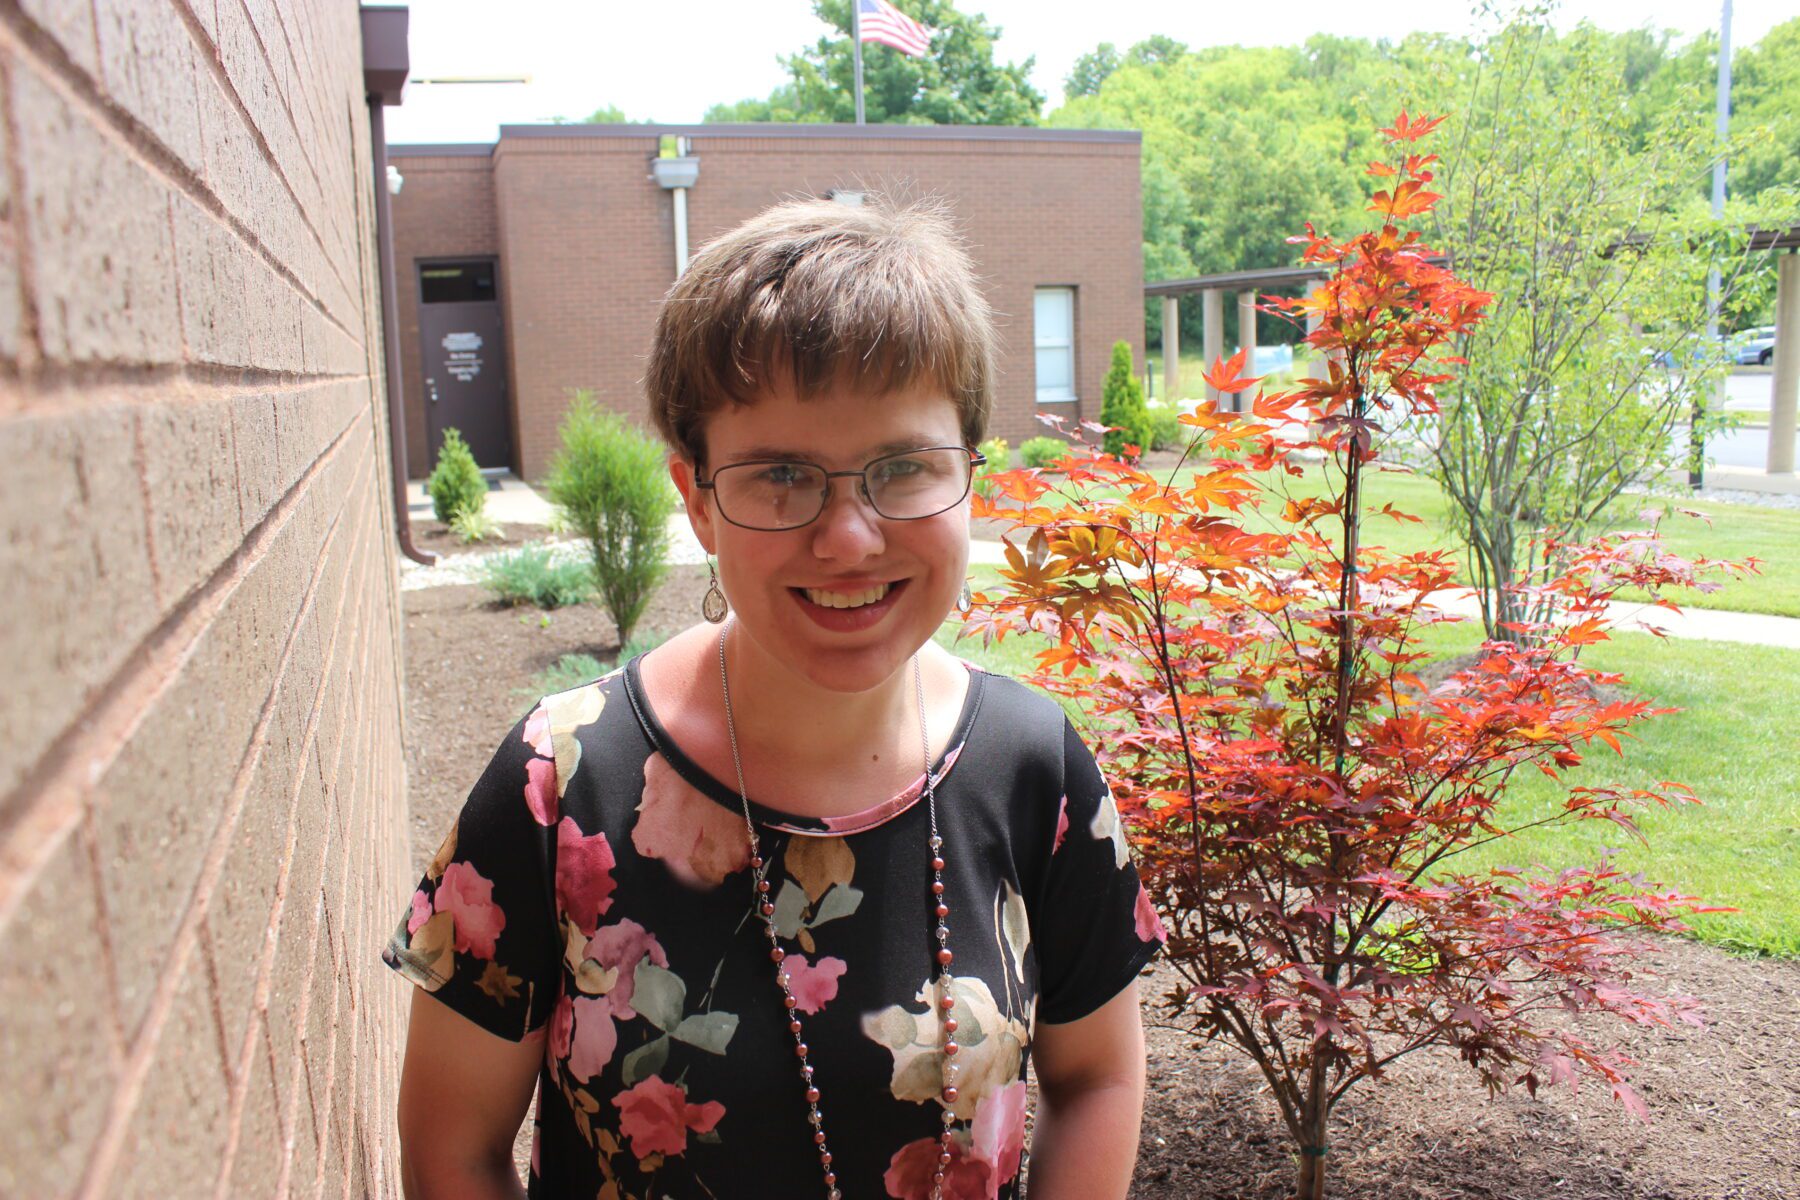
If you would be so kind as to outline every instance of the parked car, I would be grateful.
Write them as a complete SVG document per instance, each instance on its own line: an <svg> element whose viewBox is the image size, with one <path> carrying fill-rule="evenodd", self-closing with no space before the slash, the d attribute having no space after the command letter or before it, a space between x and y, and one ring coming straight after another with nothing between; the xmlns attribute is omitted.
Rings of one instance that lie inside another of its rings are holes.
<svg viewBox="0 0 1800 1200"><path fill-rule="evenodd" d="M1759 327L1740 332L1736 346L1735 360L1738 365L1768 365L1772 362L1775 331L1774 327Z"/></svg>

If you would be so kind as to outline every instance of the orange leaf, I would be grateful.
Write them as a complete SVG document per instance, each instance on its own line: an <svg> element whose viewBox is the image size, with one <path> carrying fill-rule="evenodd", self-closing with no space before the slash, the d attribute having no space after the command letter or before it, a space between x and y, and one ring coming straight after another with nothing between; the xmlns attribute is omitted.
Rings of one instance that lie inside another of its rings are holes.
<svg viewBox="0 0 1800 1200"><path fill-rule="evenodd" d="M1260 381L1261 377L1244 377L1239 374L1246 365L1247 350L1240 350L1228 360L1216 359L1211 369L1203 376L1208 385L1223 393L1234 393L1247 390Z"/></svg>

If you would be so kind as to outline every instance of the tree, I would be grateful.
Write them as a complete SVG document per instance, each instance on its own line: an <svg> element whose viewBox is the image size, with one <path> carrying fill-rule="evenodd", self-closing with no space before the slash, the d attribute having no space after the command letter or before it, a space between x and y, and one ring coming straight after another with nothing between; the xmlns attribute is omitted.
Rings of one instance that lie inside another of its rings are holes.
<svg viewBox="0 0 1800 1200"><path fill-rule="evenodd" d="M932 31L930 54L916 58L879 43L864 44L865 116L869 123L997 125L1035 125L1045 97L1029 84L1032 57L1019 64L996 64L993 44L1002 31L979 14L960 13L950 0L901 0L898 7ZM749 100L708 110L707 119L852 123L855 113L854 75L849 0L814 0L814 12L835 31L798 53L780 58L791 79L764 102Z"/></svg>
<svg viewBox="0 0 1800 1200"><path fill-rule="evenodd" d="M1094 52L1086 53L1078 57L1064 83L1065 99L1096 95L1104 82L1121 64L1123 60L1112 42L1102 42Z"/></svg>
<svg viewBox="0 0 1800 1200"><path fill-rule="evenodd" d="M1528 826L1605 819L1633 832L1635 809L1692 799L1678 784L1647 792L1571 785L1559 810L1509 820L1499 803L1516 771L1542 771L1558 780L1594 746L1619 750L1621 733L1654 715L1646 702L1600 695L1621 681L1580 666L1581 647L1605 638L1605 601L1621 587L1683 585L1695 574L1643 539L1617 538L1569 555L1570 571L1555 583L1562 617L1533 648L1490 642L1483 659L1431 687L1415 677L1421 627L1451 619L1431 603L1456 570L1438 551L1394 557L1363 539L1365 513L1360 479L1377 461L1383 432L1430 413L1455 341L1483 319L1492 299L1437 264L1406 224L1430 210L1432 158L1411 149L1439 123L1402 117L1386 131L1396 158L1377 167L1379 229L1342 242L1315 233L1299 241L1331 278L1308 296L1277 305L1288 317L1320 320L1309 340L1339 366L1290 393L1256 395L1251 414L1190 414L1203 465L1189 475L1186 459L1164 480L1106 454L1076 454L1052 471L997 476L975 515L1013 520L999 595L978 595L968 631L991 639L1028 631L1049 638L1032 681L1075 702L1137 846L1148 897L1168 933L1165 959L1180 979L1162 1000L1170 1020L1246 1054L1262 1073L1296 1150L1296 1196L1324 1197L1331 1110L1356 1085L1400 1072L1426 1047L1451 1048L1494 1091L1597 1077L1632 1111L1645 1111L1626 1081L1624 1060L1564 1014L1599 1014L1646 1026L1693 1018L1690 1003L1634 990L1620 931L1673 930L1704 905L1629 877L1606 859L1586 868L1460 870L1457 855ZM1328 488L1288 494L1297 449L1323 455ZM1208 372L1220 391L1250 390L1242 353Z"/></svg>
<svg viewBox="0 0 1800 1200"><path fill-rule="evenodd" d="M1711 227L1692 190L1709 169L1713 133L1695 104L1672 105L1636 147L1620 40L1583 27L1561 40L1544 25L1520 20L1486 43L1462 98L1458 136L1433 184L1444 193L1434 212L1434 241L1448 251L1458 273L1499 298L1489 319L1457 337L1456 353L1472 364L1444 387L1436 421L1421 428L1423 462L1451 503L1490 637L1520 639L1531 594L1509 586L1521 576L1561 570L1550 550L1581 541L1629 488L1655 479L1683 454L1677 431L1697 401L1711 394L1725 365L1721 347L1704 344L1707 267L1720 261L1729 293L1752 261L1728 228Z"/></svg>
<svg viewBox="0 0 1800 1200"><path fill-rule="evenodd" d="M1774 27L1759 43L1745 50L1733 65L1732 117L1735 143L1729 183L1733 194L1748 199L1784 185L1790 189L1800 182L1800 16Z"/></svg>
<svg viewBox="0 0 1800 1200"><path fill-rule="evenodd" d="M1135 371L1130 343L1120 340L1114 344L1109 369L1103 381L1101 424L1112 427L1104 436L1104 444L1108 453L1121 456L1128 445L1137 447L1140 452L1151 447L1151 426L1142 386Z"/></svg>
<svg viewBox="0 0 1800 1200"><path fill-rule="evenodd" d="M609 104L599 108L583 119L583 123L604 124L623 124L632 123L623 110L614 105Z"/></svg>

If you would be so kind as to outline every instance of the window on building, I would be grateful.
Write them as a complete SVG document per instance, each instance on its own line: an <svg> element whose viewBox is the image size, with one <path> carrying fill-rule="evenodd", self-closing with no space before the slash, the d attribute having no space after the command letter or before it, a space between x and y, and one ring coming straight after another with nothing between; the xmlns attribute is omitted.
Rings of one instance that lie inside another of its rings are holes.
<svg viewBox="0 0 1800 1200"><path fill-rule="evenodd" d="M1036 289L1034 300L1034 334L1037 401L1042 403L1075 401L1074 344L1075 289L1066 287L1045 287Z"/></svg>
<svg viewBox="0 0 1800 1200"><path fill-rule="evenodd" d="M425 304L496 300L494 265L491 261L420 264L419 271L421 289L420 300Z"/></svg>

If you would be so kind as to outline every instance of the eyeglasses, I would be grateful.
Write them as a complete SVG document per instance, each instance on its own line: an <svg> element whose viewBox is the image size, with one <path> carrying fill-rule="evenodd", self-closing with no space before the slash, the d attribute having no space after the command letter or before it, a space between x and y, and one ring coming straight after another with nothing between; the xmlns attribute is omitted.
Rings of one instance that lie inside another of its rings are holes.
<svg viewBox="0 0 1800 1200"><path fill-rule="evenodd" d="M797 461L760 461L736 463L715 470L710 480L697 482L695 486L712 491L722 518L732 524L752 530L777 531L802 527L819 518L830 498L832 478L856 478L859 492L879 516L893 520L917 520L950 510L968 496L975 467L986 463L985 457L960 445L917 449L876 458L857 471L828 471L816 465Z"/></svg>

